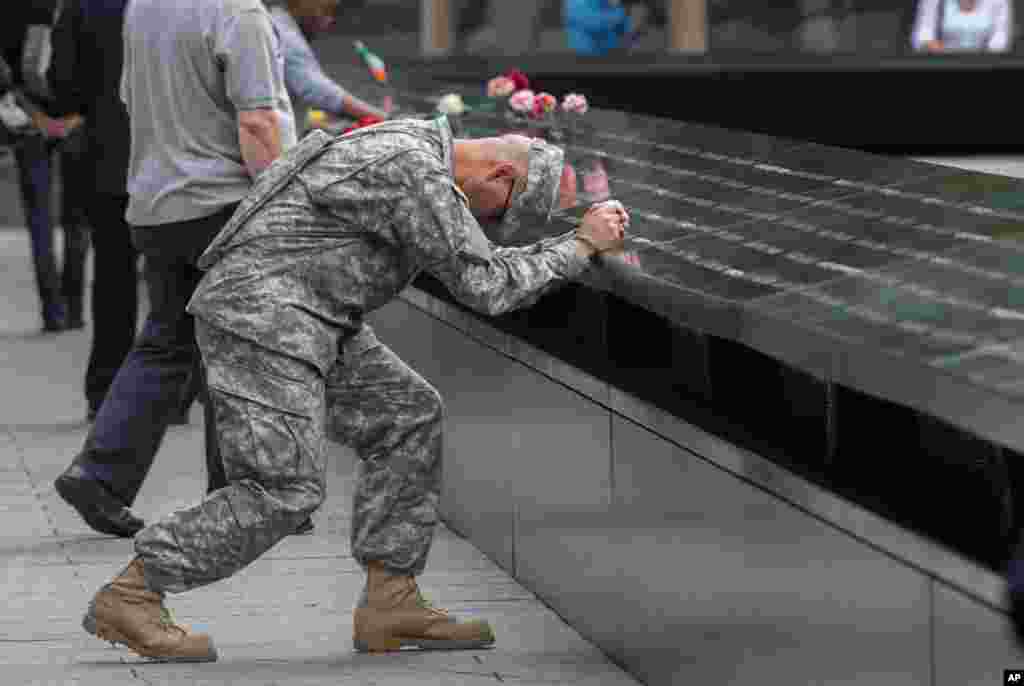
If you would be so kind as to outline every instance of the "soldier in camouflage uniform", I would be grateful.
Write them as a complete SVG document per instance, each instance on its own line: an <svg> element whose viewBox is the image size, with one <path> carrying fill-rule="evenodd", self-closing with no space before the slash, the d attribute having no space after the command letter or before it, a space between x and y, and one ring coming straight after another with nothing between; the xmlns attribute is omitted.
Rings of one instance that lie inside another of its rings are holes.
<svg viewBox="0 0 1024 686"><path fill-rule="evenodd" d="M392 121L336 138L317 131L268 169L199 262L207 271L187 310L196 316L198 341L207 371L228 485L210 494L201 504L174 513L137 534L133 563L95 596L84 621L87 630L105 639L123 642L140 654L166 660L214 660L213 640L172 624L161 604L164 592L181 592L231 576L295 530L324 500L326 439L352 445L360 459L351 534L352 555L367 571L367 585L355 613L355 647L382 652L410 645L422 648L475 648L495 641L486 621L461 622L424 602L414 580L424 569L438 515L443 405L437 391L374 337L363 316L387 303L425 269L443 282L460 301L490 315L529 305L550 288L582 273L594 252L620 246L629 215L614 201L592 208L578 230L519 248L496 248L485 236L478 221L508 224L547 219L556 204L564 165L561 149L520 136L455 141L444 119Z"/></svg>

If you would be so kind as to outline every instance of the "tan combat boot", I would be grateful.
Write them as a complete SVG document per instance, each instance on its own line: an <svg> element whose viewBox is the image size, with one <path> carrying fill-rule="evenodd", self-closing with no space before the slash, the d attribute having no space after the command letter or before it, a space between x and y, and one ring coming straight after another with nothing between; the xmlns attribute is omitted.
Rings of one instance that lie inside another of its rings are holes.
<svg viewBox="0 0 1024 686"><path fill-rule="evenodd" d="M371 562L368 566L367 584L362 598L354 613L354 646L357 651L370 652L395 651L407 646L428 650L456 650L485 648L493 645L495 638L490 625L485 621L460 622L444 610L431 607L421 595L413 576L390 574L379 562Z"/></svg>
<svg viewBox="0 0 1024 686"><path fill-rule="evenodd" d="M217 655L212 639L206 634L192 634L185 628L176 624L163 603L163 594L146 589L142 561L136 557L124 571L95 595L83 620L83 629L103 640L124 644L139 655L164 662L216 662Z"/></svg>

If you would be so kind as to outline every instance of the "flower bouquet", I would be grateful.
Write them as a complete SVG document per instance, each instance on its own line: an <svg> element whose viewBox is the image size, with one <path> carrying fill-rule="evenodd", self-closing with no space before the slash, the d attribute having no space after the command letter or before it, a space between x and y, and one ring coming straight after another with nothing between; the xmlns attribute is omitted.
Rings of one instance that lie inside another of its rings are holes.
<svg viewBox="0 0 1024 686"><path fill-rule="evenodd" d="M489 80L486 85L487 98L493 103L493 108L504 112L506 117L515 125L525 125L529 128L542 130L555 140L563 140L567 134L572 134L589 108L586 98L579 93L569 93L560 100L550 93L532 89L529 78L520 70L513 70Z"/></svg>

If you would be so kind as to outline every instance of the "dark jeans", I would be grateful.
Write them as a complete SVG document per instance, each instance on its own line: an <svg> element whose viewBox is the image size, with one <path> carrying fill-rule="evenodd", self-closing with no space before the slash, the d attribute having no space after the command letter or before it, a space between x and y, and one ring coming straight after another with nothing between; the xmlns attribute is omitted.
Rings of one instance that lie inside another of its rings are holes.
<svg viewBox="0 0 1024 686"><path fill-rule="evenodd" d="M103 193L94 193L87 203L89 222L92 228L92 242L94 250L94 264L91 297L93 337L85 379L85 394L90 411L96 411L101 406L117 372L125 360L135 341L139 308L138 301L138 252L132 242L131 229L125 218L129 196Z"/></svg>
<svg viewBox="0 0 1024 686"><path fill-rule="evenodd" d="M150 311L138 340L115 377L81 453L76 459L83 468L104 482L112 493L127 506L131 506L152 464L170 421L177 410L196 364L198 352L194 336L194 318L184 310L203 273L194 265L200 254L228 220L234 210L234 205L212 216L190 221L132 229L133 242L145 259L145 271L150 300ZM206 401L205 409L207 463L219 464L211 404Z"/></svg>
<svg viewBox="0 0 1024 686"><path fill-rule="evenodd" d="M50 323L63 320L66 314L66 304L80 316L84 282L84 270L89 241L80 208L75 207L80 197L80 187L88 181L82 177L80 160L75 159L61 160L62 184L69 189L63 204L64 255L62 274L58 273L53 248L52 195L52 166L55 144L39 136L31 136L20 141L15 149L22 203L29 231L36 284L44 322Z"/></svg>
<svg viewBox="0 0 1024 686"><path fill-rule="evenodd" d="M59 145L59 164L61 184L61 223L64 239L63 264L61 280L61 293L66 308L68 323L81 323L83 312L86 258L91 242L91 237L88 207L92 197L93 179L89 176L93 173L93 166L86 157L80 143L68 139ZM79 129L75 136L83 135Z"/></svg>

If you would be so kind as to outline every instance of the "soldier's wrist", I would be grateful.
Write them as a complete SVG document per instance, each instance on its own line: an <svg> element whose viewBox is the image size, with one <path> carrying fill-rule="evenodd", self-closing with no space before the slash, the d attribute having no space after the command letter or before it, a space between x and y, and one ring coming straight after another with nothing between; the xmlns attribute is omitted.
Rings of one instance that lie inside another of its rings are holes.
<svg viewBox="0 0 1024 686"><path fill-rule="evenodd" d="M576 234L573 239L577 242L577 250L580 251L581 256L587 259L591 259L601 252L600 248L590 239L582 235Z"/></svg>

